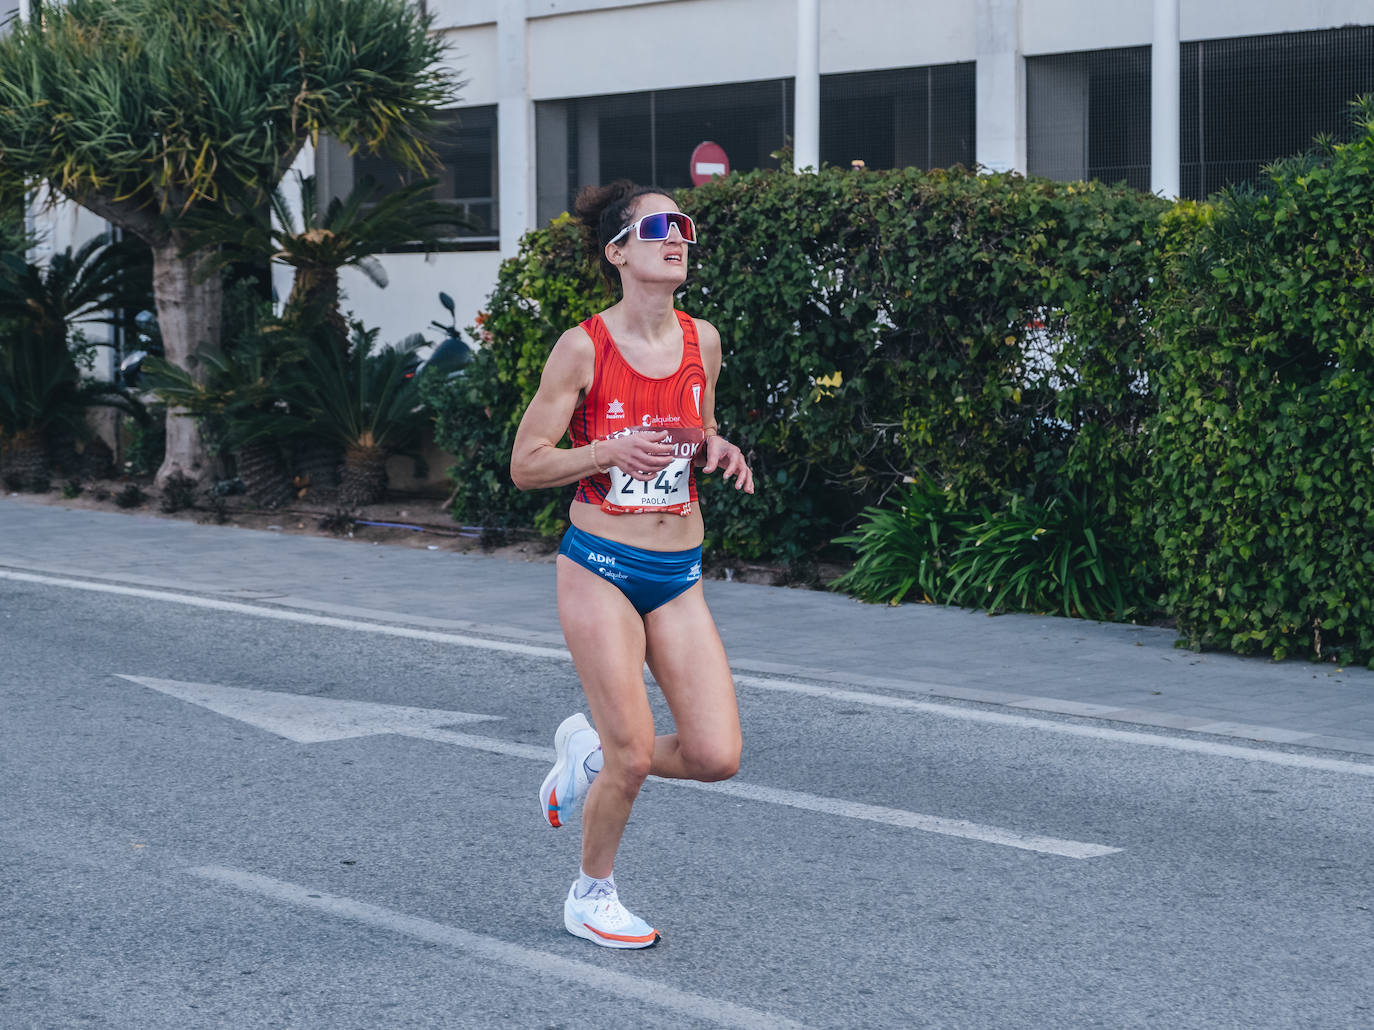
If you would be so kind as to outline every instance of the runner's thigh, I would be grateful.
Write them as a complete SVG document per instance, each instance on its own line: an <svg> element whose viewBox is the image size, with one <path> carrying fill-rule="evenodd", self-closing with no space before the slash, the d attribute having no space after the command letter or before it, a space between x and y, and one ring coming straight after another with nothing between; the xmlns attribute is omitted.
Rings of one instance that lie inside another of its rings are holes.
<svg viewBox="0 0 1374 1030"><path fill-rule="evenodd" d="M738 753L740 741L739 719L733 680L721 640L699 582L676 598L644 616L648 664L673 714L681 746L687 754L710 752L717 758Z"/></svg>
<svg viewBox="0 0 1374 1030"><path fill-rule="evenodd" d="M654 723L644 682L645 626L637 611L617 587L562 555L557 558L557 585L560 622L608 761L648 762L654 743Z"/></svg>

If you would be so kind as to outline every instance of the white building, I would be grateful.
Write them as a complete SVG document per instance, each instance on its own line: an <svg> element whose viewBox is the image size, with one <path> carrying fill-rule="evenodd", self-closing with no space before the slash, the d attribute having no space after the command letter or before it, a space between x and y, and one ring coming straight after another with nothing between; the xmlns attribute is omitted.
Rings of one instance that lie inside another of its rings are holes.
<svg viewBox="0 0 1374 1030"><path fill-rule="evenodd" d="M1173 195L1198 197L1254 173L1273 158L1301 150L1319 133L1342 131L1350 98L1374 90L1374 2L1355 0L426 0L437 29L451 43L448 60L466 82L453 126L436 142L445 162L440 194L466 210L482 227L437 254L395 253L383 257L392 285L381 291L358 275L345 278L351 308L396 340L441 315L435 296L442 289L457 299L461 326L483 307L501 259L515 253L521 233L566 209L578 186L623 176L672 188L689 184L692 149L707 139L722 145L734 170L778 165L771 155L796 138L800 163L941 166L959 163L1073 179L1094 177ZM394 175L383 161L355 159L328 143L302 157L300 168L318 173L323 193L343 193L360 174ZM74 221L58 237L85 229Z"/></svg>

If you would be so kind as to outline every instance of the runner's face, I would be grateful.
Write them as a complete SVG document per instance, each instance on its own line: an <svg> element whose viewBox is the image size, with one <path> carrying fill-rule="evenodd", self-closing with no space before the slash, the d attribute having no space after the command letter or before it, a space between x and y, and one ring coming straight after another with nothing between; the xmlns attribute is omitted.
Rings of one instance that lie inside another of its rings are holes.
<svg viewBox="0 0 1374 1030"><path fill-rule="evenodd" d="M622 281L629 278L647 282L666 282L680 283L686 279L687 271L688 247L677 227L673 225L666 240L654 242L639 240L633 231L618 243L606 245L607 256L620 270ZM680 210L671 198L656 194L649 194L639 198L626 219L627 225L647 215L664 212L676 212Z"/></svg>

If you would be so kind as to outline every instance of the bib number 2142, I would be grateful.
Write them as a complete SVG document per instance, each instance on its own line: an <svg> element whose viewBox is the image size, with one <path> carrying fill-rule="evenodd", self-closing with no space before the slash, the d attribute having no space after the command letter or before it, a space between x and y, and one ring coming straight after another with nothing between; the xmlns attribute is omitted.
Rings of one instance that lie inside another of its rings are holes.
<svg viewBox="0 0 1374 1030"><path fill-rule="evenodd" d="M669 465L649 480L638 480L616 466L608 470L612 488L602 505L606 510L619 513L644 512L675 512L686 514L691 509L690 486L691 481L690 468L692 460L704 441L702 429L673 426L638 431L663 431L670 435L662 442L672 446L674 455Z"/></svg>
<svg viewBox="0 0 1374 1030"><path fill-rule="evenodd" d="M615 466L609 470L615 502L619 507L642 510L667 508L689 502L689 472L690 458L675 458L668 467L662 470L651 480L639 481Z"/></svg>

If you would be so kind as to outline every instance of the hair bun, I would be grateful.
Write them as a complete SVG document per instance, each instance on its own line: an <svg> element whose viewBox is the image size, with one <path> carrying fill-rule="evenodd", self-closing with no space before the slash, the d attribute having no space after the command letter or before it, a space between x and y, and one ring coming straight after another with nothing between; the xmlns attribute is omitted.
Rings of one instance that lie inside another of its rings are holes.
<svg viewBox="0 0 1374 1030"><path fill-rule="evenodd" d="M604 276L613 287L620 286L619 270L605 258L605 247L627 223L636 201L644 195L672 196L670 191L656 187L641 186L623 177L604 185L586 185L579 190L574 201L573 212L581 223L584 243L589 259L598 264Z"/></svg>

